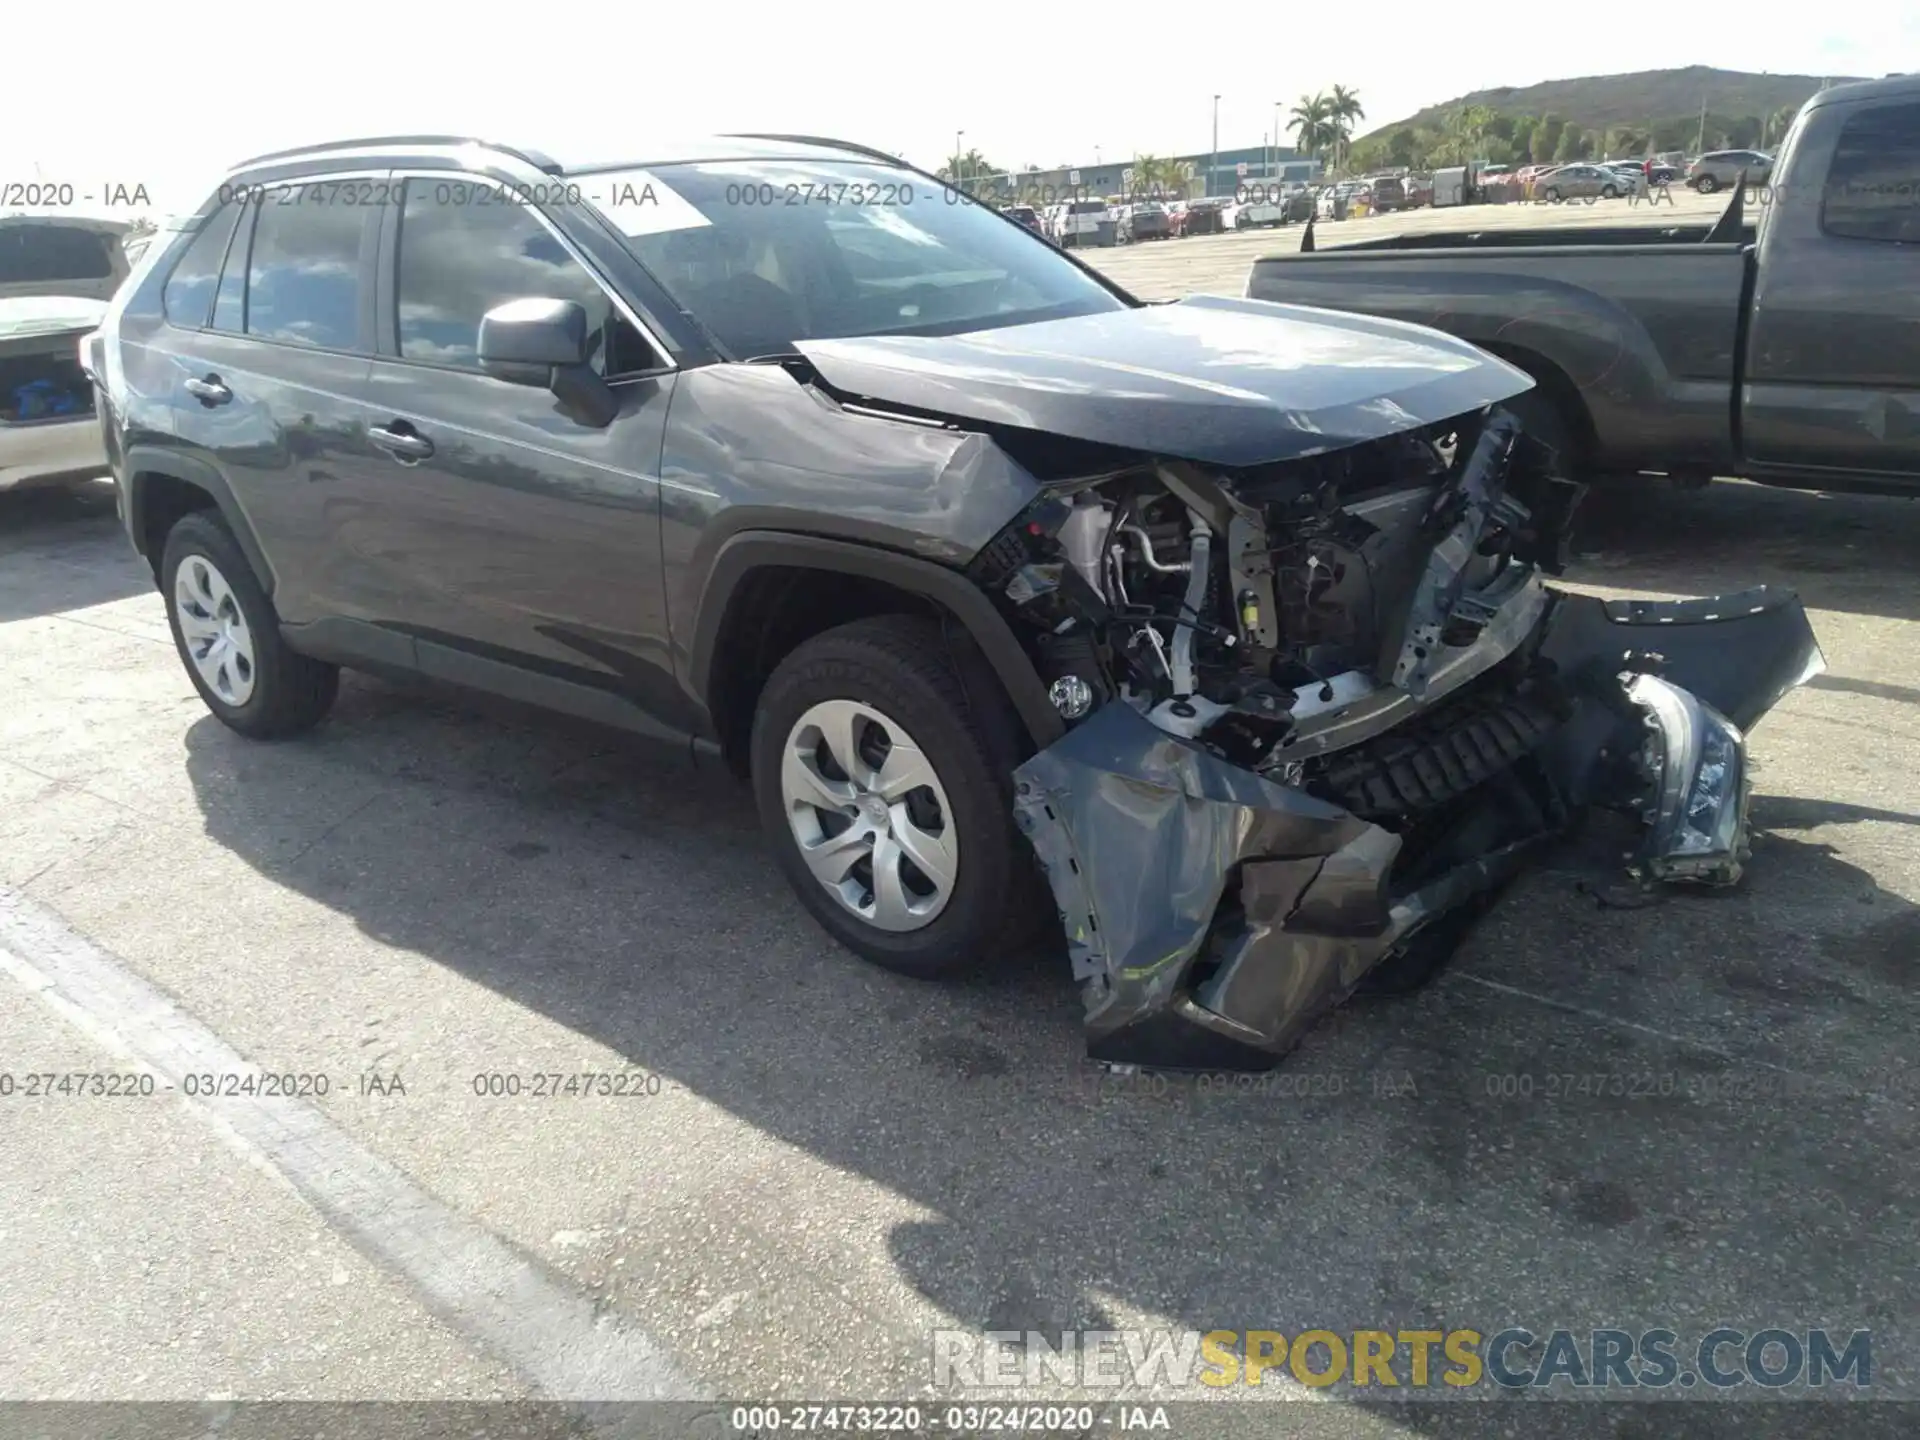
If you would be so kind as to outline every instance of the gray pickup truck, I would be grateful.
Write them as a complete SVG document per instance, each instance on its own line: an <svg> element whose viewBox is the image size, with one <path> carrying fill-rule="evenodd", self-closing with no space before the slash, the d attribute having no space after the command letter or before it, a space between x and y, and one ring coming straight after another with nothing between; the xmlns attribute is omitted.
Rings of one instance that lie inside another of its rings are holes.
<svg viewBox="0 0 1920 1440"><path fill-rule="evenodd" d="M1346 310L1433 326L1470 341L1524 369L1539 382L1528 399L1530 428L1559 447L1582 478L1637 472L1665 473L1685 482L1730 475L1798 488L1920 494L1920 75L1834 86L1803 106L1777 158L1771 186L1736 191L1724 216L1713 226L1573 228L1409 235L1322 250L1257 260L1244 293L1250 298ZM1744 205L1758 210L1757 224L1746 223Z"/></svg>

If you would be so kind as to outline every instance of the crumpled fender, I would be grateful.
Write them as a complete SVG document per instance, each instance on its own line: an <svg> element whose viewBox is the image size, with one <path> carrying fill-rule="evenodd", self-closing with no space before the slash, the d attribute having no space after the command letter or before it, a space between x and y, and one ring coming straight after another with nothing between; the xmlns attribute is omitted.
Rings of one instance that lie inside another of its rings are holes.
<svg viewBox="0 0 1920 1440"><path fill-rule="evenodd" d="M1174 1068L1217 1068L1242 1049L1258 1050L1265 1030L1198 1012L1187 997L1192 967L1241 859L1261 856L1260 891L1268 920L1292 913L1312 890L1314 918L1352 936L1385 929L1381 889L1399 839L1333 805L1228 764L1192 742L1165 733L1125 703L1108 704L1016 771L1015 817L1049 875L1066 929L1070 960L1086 1000L1091 1054ZM1108 1041L1125 1036L1118 1054ZM1178 1012L1169 1024L1155 1018Z"/></svg>
<svg viewBox="0 0 1920 1440"><path fill-rule="evenodd" d="M1793 592L1763 588L1720 599L1670 603L1603 601L1556 591L1541 649L1583 698L1539 755L1564 803L1486 827L1487 849L1396 898L1390 885L1402 838L1328 802L1228 763L1195 742L1165 733L1124 702L1106 704L1016 771L1015 817L1048 874L1085 1001L1089 1056L1097 1060L1174 1069L1265 1069L1293 1046L1315 1019L1422 928L1499 887L1576 806L1599 802L1647 809L1650 871L1659 879L1737 879L1745 821L1744 729L1824 665L1803 609ZM1740 761L1716 770L1715 820L1731 853L1667 855L1701 769L1730 745Z"/></svg>
<svg viewBox="0 0 1920 1440"><path fill-rule="evenodd" d="M1748 853L1747 808L1751 785L1744 734L1790 691L1825 669L1825 662L1798 596L1790 589L1762 586L1734 594L1672 603L1559 595L1540 652L1592 698L1550 742L1545 755L1550 772L1572 805L1621 803L1620 789L1636 773L1645 788L1636 799L1648 828L1635 865L1646 879L1737 884Z"/></svg>
<svg viewBox="0 0 1920 1440"><path fill-rule="evenodd" d="M1653 672L1687 690L1747 731L1791 690L1825 670L1824 659L1797 593L1789 588L1762 586L1733 594L1686 601L1607 600L1557 591L1542 652L1567 672L1642 668L1639 657L1658 656Z"/></svg>

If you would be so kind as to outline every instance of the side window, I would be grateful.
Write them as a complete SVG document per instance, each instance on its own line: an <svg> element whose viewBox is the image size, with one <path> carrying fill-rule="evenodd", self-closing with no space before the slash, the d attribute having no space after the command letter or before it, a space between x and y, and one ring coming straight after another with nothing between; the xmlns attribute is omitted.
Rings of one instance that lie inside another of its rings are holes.
<svg viewBox="0 0 1920 1440"><path fill-rule="evenodd" d="M1920 104L1902 104L1863 110L1849 117L1842 128L1828 174L1821 207L1821 226L1828 235L1891 243L1920 244Z"/></svg>
<svg viewBox="0 0 1920 1440"><path fill-rule="evenodd" d="M200 229L176 264L163 289L162 304L167 319L175 325L197 329L206 325L212 305L228 240L234 228L238 207L229 203L215 212Z"/></svg>
<svg viewBox="0 0 1920 1440"><path fill-rule="evenodd" d="M257 203L244 207L218 286L210 328L217 331L238 334L244 332L246 287L252 238L260 207Z"/></svg>
<svg viewBox="0 0 1920 1440"><path fill-rule="evenodd" d="M375 208L326 203L302 203L291 197L284 202L271 198L259 205L247 270L246 334L260 338L333 349L355 350L359 342L362 234L367 218L378 214Z"/></svg>
<svg viewBox="0 0 1920 1440"><path fill-rule="evenodd" d="M401 357L407 360L478 371L477 332L484 313L514 298L539 297L577 301L587 312L592 366L600 375L616 376L652 368L660 362L596 280L524 205L498 199L496 193L472 182L413 179L407 183L398 244L396 287L397 328Z"/></svg>

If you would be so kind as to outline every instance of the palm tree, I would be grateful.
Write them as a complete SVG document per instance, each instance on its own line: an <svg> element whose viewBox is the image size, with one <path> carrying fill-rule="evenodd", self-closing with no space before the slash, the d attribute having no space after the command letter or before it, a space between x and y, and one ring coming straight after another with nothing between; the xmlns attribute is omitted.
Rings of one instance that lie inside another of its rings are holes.
<svg viewBox="0 0 1920 1440"><path fill-rule="evenodd" d="M1343 165L1348 151L1354 123L1365 118L1365 112L1357 91L1335 83L1330 94L1325 97L1327 119L1332 129L1332 142L1335 148L1337 165Z"/></svg>
<svg viewBox="0 0 1920 1440"><path fill-rule="evenodd" d="M1186 162L1149 155L1137 155L1132 162L1133 184L1136 190L1157 196L1161 193L1181 190L1184 194L1184 186L1191 177L1192 167Z"/></svg>
<svg viewBox="0 0 1920 1440"><path fill-rule="evenodd" d="M1323 93L1310 96L1302 94L1299 102L1292 107L1287 129L1295 133L1297 149L1309 156L1319 156L1334 140L1328 98Z"/></svg>
<svg viewBox="0 0 1920 1440"><path fill-rule="evenodd" d="M997 173L983 154L976 149L969 149L964 155L958 154L950 157L936 174L964 187L966 182Z"/></svg>

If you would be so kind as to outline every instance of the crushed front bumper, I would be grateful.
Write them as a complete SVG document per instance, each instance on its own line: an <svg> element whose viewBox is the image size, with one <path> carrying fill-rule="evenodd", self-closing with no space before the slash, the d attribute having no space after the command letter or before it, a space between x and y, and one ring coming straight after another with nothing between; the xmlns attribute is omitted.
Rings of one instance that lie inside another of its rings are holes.
<svg viewBox="0 0 1920 1440"><path fill-rule="evenodd" d="M1515 801L1514 786L1486 785L1486 848L1402 884L1396 874L1403 836L1296 788L1232 765L1195 742L1166 733L1125 703L1108 703L1016 771L1015 817L1047 872L1065 928L1074 974L1084 988L1089 1055L1104 1062L1190 1070L1267 1069L1375 966L1406 948L1439 920L1489 896L1586 805L1636 812L1648 826L1637 863L1648 879L1733 883L1745 856L1748 782L1744 732L1789 691L1825 667L1801 604L1791 592L1761 589L1734 596L1679 603L1610 602L1553 591L1538 649L1576 703L1532 760L1533 797Z"/></svg>

